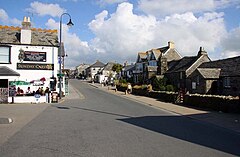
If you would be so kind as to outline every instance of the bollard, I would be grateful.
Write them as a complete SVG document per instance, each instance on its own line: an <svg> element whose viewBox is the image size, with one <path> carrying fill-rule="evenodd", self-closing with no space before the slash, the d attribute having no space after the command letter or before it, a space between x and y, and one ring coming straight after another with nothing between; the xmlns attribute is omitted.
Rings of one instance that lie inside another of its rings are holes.
<svg viewBox="0 0 240 157"><path fill-rule="evenodd" d="M49 103L51 103L52 99L51 92L49 94Z"/></svg>

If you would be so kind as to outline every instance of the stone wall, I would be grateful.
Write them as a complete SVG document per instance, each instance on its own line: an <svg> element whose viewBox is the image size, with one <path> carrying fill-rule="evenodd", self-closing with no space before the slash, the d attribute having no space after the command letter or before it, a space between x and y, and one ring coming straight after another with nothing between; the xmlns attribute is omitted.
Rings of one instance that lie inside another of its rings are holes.
<svg viewBox="0 0 240 157"><path fill-rule="evenodd" d="M197 107L209 109L217 111L227 112L240 113L240 101L238 97L224 96L205 95L193 94L186 94L184 97L184 105Z"/></svg>

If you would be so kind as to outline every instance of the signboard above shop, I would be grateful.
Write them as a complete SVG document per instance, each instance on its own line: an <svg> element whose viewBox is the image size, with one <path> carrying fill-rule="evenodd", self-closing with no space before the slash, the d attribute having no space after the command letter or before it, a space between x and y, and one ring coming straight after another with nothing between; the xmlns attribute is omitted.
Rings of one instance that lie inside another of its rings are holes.
<svg viewBox="0 0 240 157"><path fill-rule="evenodd" d="M46 64L32 63L17 63L17 69L32 70L54 70L54 64Z"/></svg>

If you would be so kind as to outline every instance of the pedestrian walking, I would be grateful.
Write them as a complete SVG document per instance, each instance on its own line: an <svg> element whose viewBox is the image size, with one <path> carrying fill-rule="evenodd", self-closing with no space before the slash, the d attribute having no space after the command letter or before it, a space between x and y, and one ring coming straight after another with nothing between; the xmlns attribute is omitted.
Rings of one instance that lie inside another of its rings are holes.
<svg viewBox="0 0 240 157"><path fill-rule="evenodd" d="M127 93L130 94L132 93L132 87L130 83L128 83L127 88Z"/></svg>

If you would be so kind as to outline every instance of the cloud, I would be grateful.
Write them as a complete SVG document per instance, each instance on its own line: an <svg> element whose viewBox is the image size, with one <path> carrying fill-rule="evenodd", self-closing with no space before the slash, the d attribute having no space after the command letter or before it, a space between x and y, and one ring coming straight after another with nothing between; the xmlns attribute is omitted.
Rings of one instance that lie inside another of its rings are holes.
<svg viewBox="0 0 240 157"><path fill-rule="evenodd" d="M224 13L220 12L210 12L202 13L197 16L192 11L170 14L161 18L158 18L152 15L144 14L146 15L141 15L133 13L133 4L126 2L118 4L116 11L111 14L105 10L95 16L95 18L88 24L89 28L96 36L89 42L83 41L75 34L70 32L69 28L63 23L62 41L64 42L66 51L68 56L65 60L65 67L74 67L81 63L92 63L98 59L103 62L115 61L122 63L127 60L131 62L136 62L137 52L146 51L150 49L166 46L168 41L174 41L177 49L182 56L196 55L200 46L203 46L210 56L217 56L229 54L228 56L237 54L237 49L233 49L230 53L230 41L229 43L223 40L231 41L229 40L238 41L237 35L240 31L235 29L231 33L227 33L224 22ZM59 23L50 18L46 24L48 28L55 29L59 29ZM220 49L219 45L223 45L224 51L221 52L215 51ZM234 47L238 47L236 43Z"/></svg>
<svg viewBox="0 0 240 157"><path fill-rule="evenodd" d="M151 16L147 17L148 16L138 16L132 13L133 5L129 3L121 3L118 7L115 13L113 14L107 19L108 15L108 11L104 11L96 16L96 19L89 23L89 27L97 37L91 43L96 49L98 53L107 53L107 55L115 54L118 58L130 55L136 55L136 51L145 50L146 46L152 39L153 33L151 30L155 26L156 22L155 18Z"/></svg>
<svg viewBox="0 0 240 157"><path fill-rule="evenodd" d="M0 20L4 22L7 22L8 20L8 14L4 11L6 10L0 9Z"/></svg>
<svg viewBox="0 0 240 157"><path fill-rule="evenodd" d="M240 27L236 28L230 31L227 35L227 36L222 39L221 42L222 47L223 51L221 54L222 58L225 58L239 56L240 54L240 43L239 45L240 37Z"/></svg>
<svg viewBox="0 0 240 157"><path fill-rule="evenodd" d="M37 15L41 16L49 15L53 17L58 17L67 10L63 9L65 8L61 8L58 4L53 4L43 3L35 1L30 4L31 8L25 9L29 12L39 14Z"/></svg>
<svg viewBox="0 0 240 157"><path fill-rule="evenodd" d="M218 46L220 42L222 37L223 37L227 34L226 29L224 23L223 13L215 13L217 12L203 14L202 16L197 18L193 13L189 12L184 14L176 14L167 17L163 20L159 21L159 24L157 28L155 37L160 36L162 41L166 41L171 40L175 41L177 47L179 51L182 55L195 55L199 47L201 46L205 47L205 50L209 52L209 54L213 53Z"/></svg>
<svg viewBox="0 0 240 157"><path fill-rule="evenodd" d="M21 21L15 18L10 18L4 9L0 9L0 21L1 21L6 24L20 25L21 23Z"/></svg>
<svg viewBox="0 0 240 157"><path fill-rule="evenodd" d="M237 4L239 4L239 0L200 0L202 1L196 0L139 0L138 4L138 8L144 12L155 16L158 17L163 17L167 15L176 14L174 13L181 14L187 12L200 13L208 11L216 11L216 10L221 8L225 8L229 6L233 6Z"/></svg>
<svg viewBox="0 0 240 157"><path fill-rule="evenodd" d="M64 42L65 51L68 56L69 57L65 58L66 62L65 66L68 67L73 67L84 61L89 54L90 54L91 50L88 44L88 42L82 41L81 40L76 34L72 33L70 33L69 28L66 24L63 23L62 26L62 42ZM46 26L50 29L59 29L59 23L54 20L52 18L47 21Z"/></svg>
<svg viewBox="0 0 240 157"><path fill-rule="evenodd" d="M98 5L99 3L101 7L102 6L109 4L121 3L126 1L128 0L101 0L97 1Z"/></svg>
<svg viewBox="0 0 240 157"><path fill-rule="evenodd" d="M133 5L126 2L125 3L119 4L115 13L109 15L107 11L104 11L94 17L96 18L89 23L89 27L96 36L91 42L90 45L99 54L101 54L101 58L116 58L121 61L129 59L136 61L137 52L144 51L155 48L166 46L168 41L174 41L178 50L183 56L188 55L196 55L199 48L201 46L205 47L205 50L211 53L217 48L222 38L227 32L224 23L224 14L215 12L210 13L206 13L199 17L197 17L191 12L180 14L175 14L166 17L160 20L155 18L154 16L146 15L137 15L133 13Z"/></svg>

